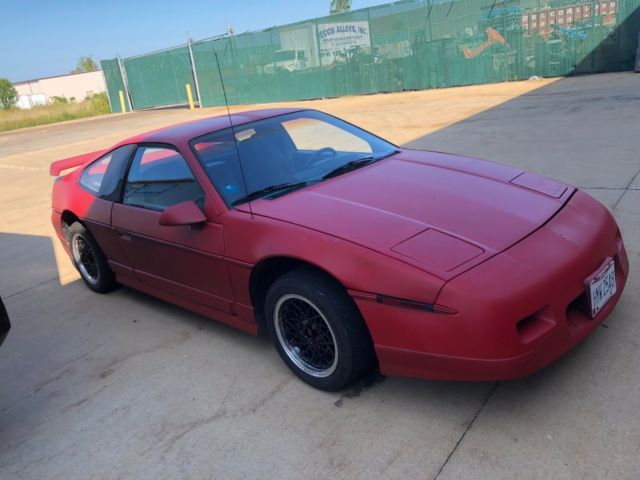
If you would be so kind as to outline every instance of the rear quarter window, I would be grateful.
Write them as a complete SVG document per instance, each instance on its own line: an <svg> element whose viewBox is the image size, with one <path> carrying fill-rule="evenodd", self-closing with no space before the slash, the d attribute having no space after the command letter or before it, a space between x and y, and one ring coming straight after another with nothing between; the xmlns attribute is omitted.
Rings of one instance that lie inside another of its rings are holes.
<svg viewBox="0 0 640 480"><path fill-rule="evenodd" d="M90 192L97 195L99 191L113 154L110 153L86 167L80 178L79 184Z"/></svg>
<svg viewBox="0 0 640 480"><path fill-rule="evenodd" d="M118 199L122 185L122 180L130 157L135 145L125 145L114 150L108 153L85 168L80 178L79 183L84 189L97 196L106 200L115 201Z"/></svg>

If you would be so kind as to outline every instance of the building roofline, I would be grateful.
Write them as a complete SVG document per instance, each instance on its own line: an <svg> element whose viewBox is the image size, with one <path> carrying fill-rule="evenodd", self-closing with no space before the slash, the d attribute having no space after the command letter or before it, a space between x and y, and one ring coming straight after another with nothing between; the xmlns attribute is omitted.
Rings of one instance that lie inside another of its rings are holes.
<svg viewBox="0 0 640 480"><path fill-rule="evenodd" d="M37 82L41 80L71 76L78 75L88 74L90 73L101 72L101 68L96 70L87 72L72 72L65 74L54 75L25 80L15 82L11 82L13 86L19 85Z"/></svg>

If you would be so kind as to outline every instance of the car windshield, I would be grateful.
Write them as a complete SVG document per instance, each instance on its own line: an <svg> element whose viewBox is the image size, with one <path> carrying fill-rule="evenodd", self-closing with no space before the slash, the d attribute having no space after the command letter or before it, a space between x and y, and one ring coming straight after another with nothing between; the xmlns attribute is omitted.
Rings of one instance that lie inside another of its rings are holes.
<svg viewBox="0 0 640 480"><path fill-rule="evenodd" d="M346 122L318 111L299 111L236 126L232 132L231 128L210 133L192 140L189 144L214 185L230 207L258 198L272 198L286 194L308 185L329 179L389 156L397 152L395 146Z"/></svg>

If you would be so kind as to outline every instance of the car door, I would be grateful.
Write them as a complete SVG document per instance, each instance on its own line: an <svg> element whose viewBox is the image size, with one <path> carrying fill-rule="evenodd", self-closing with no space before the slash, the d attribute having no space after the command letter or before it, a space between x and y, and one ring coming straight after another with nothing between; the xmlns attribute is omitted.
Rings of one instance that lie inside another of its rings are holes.
<svg viewBox="0 0 640 480"><path fill-rule="evenodd" d="M233 294L224 257L223 225L216 223L213 209L182 155L173 146L150 144L138 146L130 165L123 187L122 202L114 205L112 213L112 224L122 249L133 268L137 278L146 288L174 296L226 312L231 312ZM188 200L194 201L203 211L208 219L204 224L196 226L163 226L159 224L160 213L166 208Z"/></svg>
<svg viewBox="0 0 640 480"><path fill-rule="evenodd" d="M111 226L111 218L113 202L119 200L122 180L136 145L129 144L114 149L97 159L83 170L78 182L79 186L86 192L77 196L76 211L104 253L112 270L120 277L130 277L132 273L127 260L118 244L118 240Z"/></svg>

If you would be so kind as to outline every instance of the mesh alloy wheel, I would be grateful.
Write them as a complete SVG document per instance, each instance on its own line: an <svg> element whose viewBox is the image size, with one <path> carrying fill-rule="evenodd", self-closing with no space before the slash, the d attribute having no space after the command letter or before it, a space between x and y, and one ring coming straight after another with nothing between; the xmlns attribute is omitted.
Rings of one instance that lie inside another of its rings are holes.
<svg viewBox="0 0 640 480"><path fill-rule="evenodd" d="M96 254L88 241L80 234L75 234L72 238L71 244L73 257L83 278L92 285L97 285L99 281L99 268Z"/></svg>
<svg viewBox="0 0 640 480"><path fill-rule="evenodd" d="M287 272L276 279L270 287L265 297L266 327L281 358L297 377L313 387L327 391L337 391L357 381L376 365L375 353L370 335L361 315L354 302L340 284L322 272L303 267Z"/></svg>
<svg viewBox="0 0 640 480"><path fill-rule="evenodd" d="M115 275L110 268L106 257L88 229L84 225L79 222L75 222L68 226L63 227L67 235L69 248L74 265L79 272L82 279L89 289L97 293L106 293L114 290L117 286Z"/></svg>
<svg viewBox="0 0 640 480"><path fill-rule="evenodd" d="M274 313L277 338L287 355L296 366L306 373L317 378L323 378L332 374L335 370L338 363L338 350L334 334L331 327L322 313L311 301L298 294L288 294L281 297L276 304Z"/></svg>

